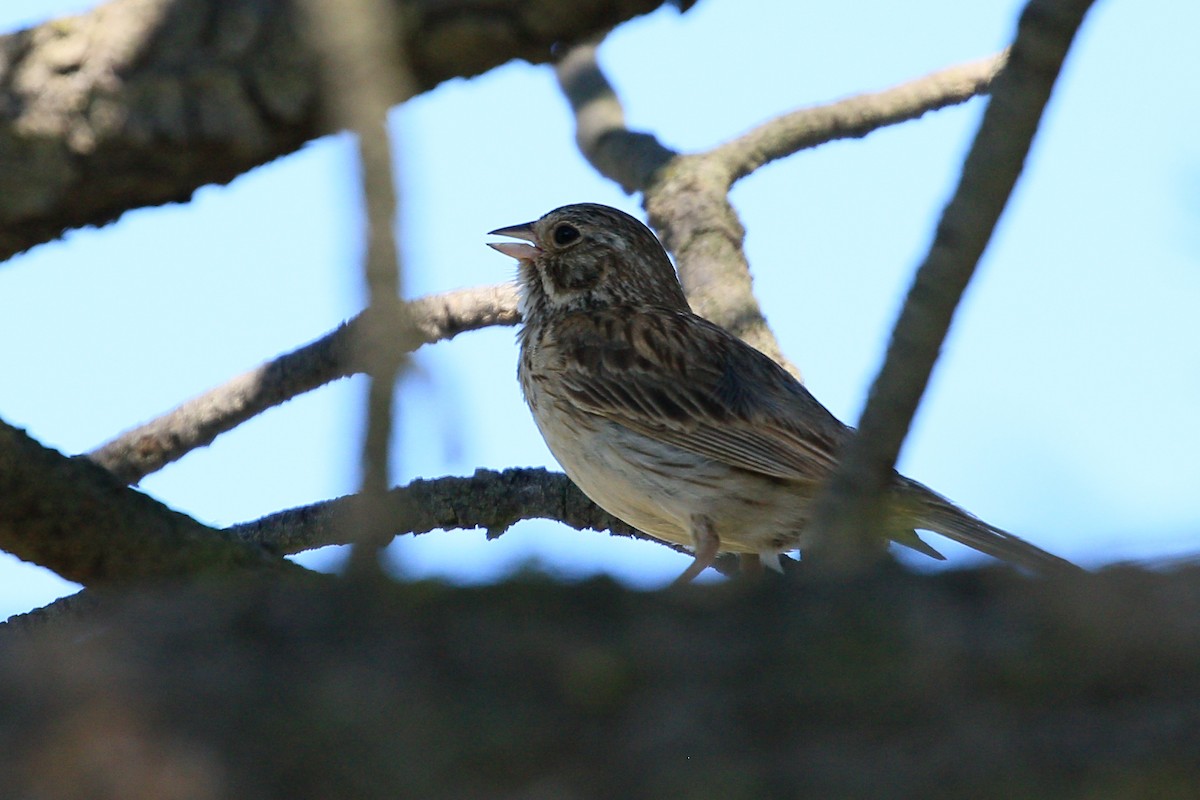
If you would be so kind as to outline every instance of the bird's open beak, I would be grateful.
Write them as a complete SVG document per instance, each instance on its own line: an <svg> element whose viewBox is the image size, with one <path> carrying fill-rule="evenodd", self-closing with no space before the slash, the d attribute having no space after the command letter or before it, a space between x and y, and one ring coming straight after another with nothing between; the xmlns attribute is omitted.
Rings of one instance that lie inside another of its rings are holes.
<svg viewBox="0 0 1200 800"><path fill-rule="evenodd" d="M533 260L542 252L536 245L536 236L533 230L533 222L492 230L488 235L505 236L523 240L531 244L512 242L489 242L488 246L504 254L519 260Z"/></svg>

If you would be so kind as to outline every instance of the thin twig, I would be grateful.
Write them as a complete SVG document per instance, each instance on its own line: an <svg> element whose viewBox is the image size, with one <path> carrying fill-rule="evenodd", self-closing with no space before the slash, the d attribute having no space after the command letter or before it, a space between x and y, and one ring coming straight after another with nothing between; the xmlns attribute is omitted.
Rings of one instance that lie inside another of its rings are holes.
<svg viewBox="0 0 1200 800"><path fill-rule="evenodd" d="M886 359L870 391L858 433L847 446L839 467L820 496L810 532L817 546L827 551L836 568L856 569L883 517L883 495L892 482L893 468L957 306L1021 172L1061 66L1091 0L1032 0L1022 13L1010 59L993 84L992 96L964 165L958 187L942 215L932 247L918 271L892 335Z"/></svg>
<svg viewBox="0 0 1200 800"><path fill-rule="evenodd" d="M1006 62L1007 50L991 57L947 68L879 92L860 94L840 101L795 111L767 122L736 138L709 151L707 156L721 161L734 181L773 161L834 140L862 137L881 128L918 118L928 112L961 103L988 92L995 77Z"/></svg>
<svg viewBox="0 0 1200 800"><path fill-rule="evenodd" d="M262 412L306 392L360 371L352 355L351 343L361 319L357 317L323 337L234 378L187 401L159 417L127 431L89 453L88 457L129 484L138 481ZM392 348L396 352L409 352L422 345L448 339L460 333L497 325L514 325L518 320L515 289L510 283L452 291L407 302L407 313L394 319Z"/></svg>
<svg viewBox="0 0 1200 800"><path fill-rule="evenodd" d="M346 521L357 540L348 563L349 572L360 575L379 574L379 551L388 541L384 503L388 487L396 384L406 362L394 349L394 317L408 313L399 300L403 293L402 270L396 240L398 197L393 181L393 154L386 122L393 97L412 93L415 83L408 65L409 53L395 50L394 43L403 40L400 17L394 5L383 0L306 0L305 7L312 37L321 56L325 107L328 113L357 134L366 225L367 253L362 267L368 306L356 335L353 349L369 378L365 432L362 445L359 513Z"/></svg>

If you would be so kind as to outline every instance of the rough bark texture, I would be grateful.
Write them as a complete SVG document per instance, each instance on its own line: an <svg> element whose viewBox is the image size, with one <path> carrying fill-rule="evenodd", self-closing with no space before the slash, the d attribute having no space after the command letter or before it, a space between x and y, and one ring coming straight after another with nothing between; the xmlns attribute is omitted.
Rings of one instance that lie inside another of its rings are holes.
<svg viewBox="0 0 1200 800"><path fill-rule="evenodd" d="M1039 583L997 569L921 578L893 570L850 582L734 584L635 594L602 579L572 586L531 578L476 590L425 583L355 589L343 582L300 588L276 581L132 595L31 633L11 624L0 631L0 789L3 796L251 798L285 797L624 798L900 797L1043 798L1194 797L1200 771L1200 571L1167 574L1117 570L1065 584Z"/></svg>
<svg viewBox="0 0 1200 800"><path fill-rule="evenodd" d="M80 226L105 224L129 209L188 199L200 185L227 182L253 167L293 151L332 129L318 112L319 83L313 48L302 34L297 12L288 0L114 0L88 14L59 20L0 38L0 260ZM451 3L395 0L405 33L396 54L408 64L419 93L450 78L474 76L517 57L536 63L550 60L554 46L582 40L662 4L655 0L587 0L566 5L546 0L480 0Z"/></svg>
<svg viewBox="0 0 1200 800"><path fill-rule="evenodd" d="M93 587L156 577L254 569L301 570L256 545L238 540L234 535L210 528L126 486L103 468L85 459L72 459L39 444L22 431L0 422L0 550L50 569L65 578Z"/></svg>
<svg viewBox="0 0 1200 800"><path fill-rule="evenodd" d="M512 468L499 472L479 468L472 477L446 476L430 480L416 479L405 486L389 489L382 511L392 535L421 534L437 529L485 529L489 539L496 539L520 520L541 518L555 520L575 528L605 531L612 535L654 540L596 506L565 475L538 468ZM227 532L239 540L285 555L330 545L350 543L343 524L360 497L350 496L275 513L261 519L227 528Z"/></svg>

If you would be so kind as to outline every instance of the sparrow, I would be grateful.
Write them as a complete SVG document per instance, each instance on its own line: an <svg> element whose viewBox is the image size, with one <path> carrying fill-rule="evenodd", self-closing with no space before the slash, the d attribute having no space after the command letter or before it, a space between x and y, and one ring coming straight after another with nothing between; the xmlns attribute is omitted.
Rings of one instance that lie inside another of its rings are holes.
<svg viewBox="0 0 1200 800"><path fill-rule="evenodd" d="M805 532L817 494L838 463L838 456L852 432L774 361L719 326L693 313L667 253L649 228L625 212L595 203L561 206L534 221L489 232L520 241L489 243L492 248L517 260L520 315L518 378L525 400L548 447L571 480L600 507L652 537L691 549L695 558L675 583L688 583L725 551L759 557L765 565L778 566L778 554L806 547ZM889 539L936 559L945 558L916 535L916 530L931 531L1021 568L1042 574L1074 571L1080 568L976 517L921 484L897 473L892 482L881 543Z"/></svg>

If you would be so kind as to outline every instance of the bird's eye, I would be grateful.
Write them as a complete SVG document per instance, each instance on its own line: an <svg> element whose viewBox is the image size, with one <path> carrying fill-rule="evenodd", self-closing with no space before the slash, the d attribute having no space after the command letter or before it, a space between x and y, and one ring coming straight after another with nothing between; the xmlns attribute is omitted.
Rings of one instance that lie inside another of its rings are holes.
<svg viewBox="0 0 1200 800"><path fill-rule="evenodd" d="M560 246L564 246L569 244L580 238L580 233L578 229L568 223L564 223L557 226L554 230L552 235L555 243Z"/></svg>

